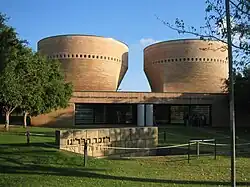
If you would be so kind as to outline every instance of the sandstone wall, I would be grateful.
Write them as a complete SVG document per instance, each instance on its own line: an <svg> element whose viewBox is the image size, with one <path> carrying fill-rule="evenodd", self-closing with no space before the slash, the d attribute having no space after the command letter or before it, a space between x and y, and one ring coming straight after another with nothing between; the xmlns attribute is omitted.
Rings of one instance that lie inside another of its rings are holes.
<svg viewBox="0 0 250 187"><path fill-rule="evenodd" d="M79 129L65 130L60 130L56 131L56 142L59 146L60 149L83 154L84 152L84 142L87 142L88 146L88 156L96 157L115 156L121 157L128 156L145 156L155 154L155 150L150 151L148 150L137 150L106 148L109 147L138 148L153 148L157 147L158 143L158 127L135 127L133 128L111 128L93 129L77 130Z"/></svg>

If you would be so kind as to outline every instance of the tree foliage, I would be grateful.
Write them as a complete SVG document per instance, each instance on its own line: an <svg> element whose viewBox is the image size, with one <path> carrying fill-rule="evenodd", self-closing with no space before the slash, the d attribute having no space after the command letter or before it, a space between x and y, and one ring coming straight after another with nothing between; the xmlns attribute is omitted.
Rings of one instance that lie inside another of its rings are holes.
<svg viewBox="0 0 250 187"><path fill-rule="evenodd" d="M26 44L26 42L19 39L14 29L5 24L6 18L4 15L0 14L0 104L6 116L6 127L8 130L9 124L9 117L12 111L17 108L22 110L24 114L24 124L26 127L26 119L28 115L34 116L35 115L47 113L55 109L67 107L70 98L72 94L72 83L65 83L63 73L60 67L59 61L50 59L36 52L33 52Z"/></svg>
<svg viewBox="0 0 250 187"><path fill-rule="evenodd" d="M234 91L235 99L235 103L236 111L239 111L236 109L240 109L239 112L246 111L248 111L250 108L250 96L249 98L250 92L250 66L246 66L242 71L243 72L236 72L238 71L234 70L234 83L235 93ZM229 84L229 80L225 80L225 91L228 92Z"/></svg>
<svg viewBox="0 0 250 187"><path fill-rule="evenodd" d="M206 6L205 13L206 11L205 21L204 25L198 28L191 26L186 25L184 20L179 18L176 19L174 24L165 21L157 17L163 24L181 34L191 34L198 37L202 39L214 40L218 40L226 43L227 39L226 19L225 0L205 0ZM232 31L234 59L234 64L237 70L241 70L250 63L250 0L230 0L230 5L231 11L230 11Z"/></svg>
<svg viewBox="0 0 250 187"><path fill-rule="evenodd" d="M41 114L47 113L59 108L63 108L67 107L70 98L72 94L72 85L69 83L65 83L63 74L60 68L60 62L56 60L49 59L44 56L42 56L38 53L36 53L32 56L32 60L25 64L19 64L22 68L22 74L23 76L22 83L25 87L24 91L22 95L22 102L20 107L24 112L24 123L26 126L26 119L27 115L35 116Z"/></svg>
<svg viewBox="0 0 250 187"><path fill-rule="evenodd" d="M18 74L18 63L24 60L25 54L25 43L17 38L17 34L13 28L6 25L5 23L6 19L5 15L0 14L0 102L2 109L5 114L6 118L6 129L10 128L9 127L9 117L11 113L16 108L21 104L21 99L22 87L19 83L20 78L20 74Z"/></svg>

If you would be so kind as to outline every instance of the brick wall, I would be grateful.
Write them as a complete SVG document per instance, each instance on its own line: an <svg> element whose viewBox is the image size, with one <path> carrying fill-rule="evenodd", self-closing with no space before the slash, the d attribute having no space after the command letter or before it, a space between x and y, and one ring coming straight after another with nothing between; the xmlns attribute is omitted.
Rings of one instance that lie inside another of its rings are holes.
<svg viewBox="0 0 250 187"><path fill-rule="evenodd" d="M228 122L229 118L228 113L228 98L226 94L209 94L179 93L168 93L136 92L74 92L72 97L70 101L71 104L68 108L55 111L48 114L42 115L36 117L32 117L31 122L32 125L37 126L41 125L43 126L74 127L74 103L142 103L165 104L208 104L212 106L212 126L228 126Z"/></svg>
<svg viewBox="0 0 250 187"><path fill-rule="evenodd" d="M56 110L51 112L47 114L40 115L35 117L31 117L31 125L34 126L38 126L57 127L72 127L74 124L74 115L75 117L74 110L74 103L69 103L69 105L67 108L63 109Z"/></svg>
<svg viewBox="0 0 250 187"><path fill-rule="evenodd" d="M124 44L114 39L94 36L78 35L66 35L60 36L51 37L43 39L38 42L38 51L41 53L46 55L50 58L54 58L59 60L62 64L62 68L65 73L65 80L73 83L75 91L87 90L92 91L100 90L107 91L115 91L118 87L126 72L128 68L128 47Z"/></svg>
<svg viewBox="0 0 250 187"><path fill-rule="evenodd" d="M151 45L144 49L144 70L146 74L153 92L181 92L214 93L223 92L223 82L228 76L228 71L227 50L225 44L216 41L190 40L177 40L175 41L169 41Z"/></svg>

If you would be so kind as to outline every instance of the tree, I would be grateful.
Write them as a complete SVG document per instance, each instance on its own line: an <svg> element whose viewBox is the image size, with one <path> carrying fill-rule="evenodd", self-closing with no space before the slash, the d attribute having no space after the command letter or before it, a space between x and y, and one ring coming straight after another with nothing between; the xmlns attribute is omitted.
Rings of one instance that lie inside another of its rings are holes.
<svg viewBox="0 0 250 187"><path fill-rule="evenodd" d="M27 65L26 74L28 71L30 76L23 80L26 82L26 89L24 92L21 107L24 113L24 126L28 125L27 124L27 115L36 116L42 114L48 113L59 108L64 108L68 106L68 102L71 97L72 93L72 83L64 83L64 77L62 71L60 67L60 62L56 60L49 59L37 53L33 55L34 57L33 63L28 67ZM30 80L31 76L34 79Z"/></svg>
<svg viewBox="0 0 250 187"><path fill-rule="evenodd" d="M43 106L43 100L42 96L44 91L43 86L45 81L44 80L46 77L47 70L46 63L46 59L41 58L34 53L29 49L28 51L27 49L27 54L28 58L24 61L20 61L18 65L19 73L21 78L19 82L23 87L23 91L21 94L21 102L19 108L23 111L24 115L24 119L23 123L25 128L27 125L27 116L33 111L39 111Z"/></svg>
<svg viewBox="0 0 250 187"><path fill-rule="evenodd" d="M242 71L243 72L237 72L235 69L234 72L235 85L234 83L235 91L235 101L236 113L237 111L240 113L243 111L248 111L250 108L250 97L249 99L250 91L250 66L246 66ZM228 91L229 85L229 80L226 80L225 83L225 91L229 92Z"/></svg>
<svg viewBox="0 0 250 187"><path fill-rule="evenodd" d="M24 114L24 126L27 126L27 115L35 115L47 113L55 109L67 107L70 98L72 94L72 83L65 83L63 73L61 70L59 61L53 60L34 52L27 46L25 41L18 39L17 34L13 28L6 25L6 16L0 13L0 106L2 107L6 117L6 122L5 127L7 131L9 128L9 119L11 112L18 108L22 110Z"/></svg>
<svg viewBox="0 0 250 187"><path fill-rule="evenodd" d="M226 18L225 20L226 13L224 0L205 0L206 6L205 12L206 12L205 20L205 24L198 29L193 26L187 26L184 20L177 18L174 24L171 24L157 17L163 24L181 34L185 34L185 33L194 35L203 39L214 40L218 40L226 43L227 39ZM250 0L230 0L231 10L230 12L231 16L232 28L233 44L234 64L237 70L241 70L250 63Z"/></svg>
<svg viewBox="0 0 250 187"><path fill-rule="evenodd" d="M42 56L38 53L34 53L32 60L28 63L20 65L23 71L22 73L24 78L22 80L24 86L25 84L25 90L22 95L22 99L21 108L24 113L24 128L27 124L27 115L34 116L50 112L59 108L64 108L68 106L68 102L71 97L72 93L72 83L64 83L64 77L62 71L60 67L60 62L56 60L49 59L44 56Z"/></svg>
<svg viewBox="0 0 250 187"><path fill-rule="evenodd" d="M10 27L5 24L6 19L5 15L0 13L0 103L6 118L5 127L7 131L9 128L9 119L11 112L20 105L21 101L22 86L19 84L20 76L17 72L17 67L18 63L24 59L25 55L25 42L18 39L17 34L14 29Z"/></svg>

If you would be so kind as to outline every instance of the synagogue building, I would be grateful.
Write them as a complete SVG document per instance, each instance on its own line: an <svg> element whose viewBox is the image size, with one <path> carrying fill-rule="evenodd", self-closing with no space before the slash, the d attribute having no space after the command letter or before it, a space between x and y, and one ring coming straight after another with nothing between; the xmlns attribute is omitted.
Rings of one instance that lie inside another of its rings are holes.
<svg viewBox="0 0 250 187"><path fill-rule="evenodd" d="M227 45L218 41L207 41L196 39L191 39L173 40L156 43L146 47L144 50L144 71L151 88L151 92L141 92L119 91L118 89L129 67L128 57L129 53L129 49L126 44L114 39L88 35L59 35L45 38L38 42L38 51L49 58L58 59L64 72L65 77L65 81L73 83L74 92L67 108L54 111L50 113L31 118L31 125L38 126L69 127L100 127L133 126L158 126L171 124L175 125L210 126L227 126L229 123L229 112L228 95L225 91L225 81L228 77Z"/></svg>

